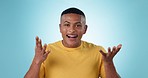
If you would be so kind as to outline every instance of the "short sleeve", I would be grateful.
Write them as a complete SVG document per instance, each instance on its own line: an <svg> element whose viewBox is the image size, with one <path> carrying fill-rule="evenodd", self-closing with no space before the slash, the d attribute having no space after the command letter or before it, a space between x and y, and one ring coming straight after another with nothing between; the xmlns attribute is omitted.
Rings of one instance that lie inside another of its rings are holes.
<svg viewBox="0 0 148 78"><path fill-rule="evenodd" d="M99 64L100 68L99 66L100 70L99 69L100 72L99 76L101 76L98 78L106 78L105 70L104 65L102 58L102 54L100 53L99 52L100 57L99 60L100 58L100 66ZM99 46L99 51L101 50L106 53L106 50L101 46Z"/></svg>

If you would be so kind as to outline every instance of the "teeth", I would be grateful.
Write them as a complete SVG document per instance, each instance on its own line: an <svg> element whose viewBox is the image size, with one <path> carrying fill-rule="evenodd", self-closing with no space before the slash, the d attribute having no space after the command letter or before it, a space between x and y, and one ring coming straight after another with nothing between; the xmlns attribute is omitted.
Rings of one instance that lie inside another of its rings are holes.
<svg viewBox="0 0 148 78"><path fill-rule="evenodd" d="M76 35L67 35L70 37L76 37Z"/></svg>
<svg viewBox="0 0 148 78"><path fill-rule="evenodd" d="M76 38L78 36L76 35L67 35L68 38Z"/></svg>

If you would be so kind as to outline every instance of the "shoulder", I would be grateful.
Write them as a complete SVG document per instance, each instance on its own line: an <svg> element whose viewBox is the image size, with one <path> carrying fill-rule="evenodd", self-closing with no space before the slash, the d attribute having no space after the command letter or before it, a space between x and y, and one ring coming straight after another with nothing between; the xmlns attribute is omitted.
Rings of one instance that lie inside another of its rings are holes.
<svg viewBox="0 0 148 78"><path fill-rule="evenodd" d="M99 50L103 50L105 53L105 51L104 47L100 45L96 45L96 44L85 41L82 41L83 45L83 47L88 48L94 48Z"/></svg>
<svg viewBox="0 0 148 78"><path fill-rule="evenodd" d="M47 45L47 49L48 49L51 48L49 49L57 47L61 45L61 41L55 41L57 42L50 43Z"/></svg>
<svg viewBox="0 0 148 78"><path fill-rule="evenodd" d="M95 44L90 42L84 41L82 41L83 46L86 47L93 47L97 48L95 47L100 48L104 48L102 46L98 45Z"/></svg>
<svg viewBox="0 0 148 78"><path fill-rule="evenodd" d="M53 46L58 45L62 42L60 41L55 41L57 42L49 43L48 46Z"/></svg>
<svg viewBox="0 0 148 78"><path fill-rule="evenodd" d="M86 41L82 41L82 46L86 48L94 47L95 48L98 46L94 44Z"/></svg>

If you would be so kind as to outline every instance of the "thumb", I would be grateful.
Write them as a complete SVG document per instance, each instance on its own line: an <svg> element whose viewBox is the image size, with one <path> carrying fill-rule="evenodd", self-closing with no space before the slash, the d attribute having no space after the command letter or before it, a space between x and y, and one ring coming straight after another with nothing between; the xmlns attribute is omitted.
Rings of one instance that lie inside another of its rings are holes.
<svg viewBox="0 0 148 78"><path fill-rule="evenodd" d="M50 52L51 51L46 51L48 52L45 52L43 56L46 57L47 57Z"/></svg>
<svg viewBox="0 0 148 78"><path fill-rule="evenodd" d="M106 52L105 54L102 50L98 51L104 56L106 56Z"/></svg>

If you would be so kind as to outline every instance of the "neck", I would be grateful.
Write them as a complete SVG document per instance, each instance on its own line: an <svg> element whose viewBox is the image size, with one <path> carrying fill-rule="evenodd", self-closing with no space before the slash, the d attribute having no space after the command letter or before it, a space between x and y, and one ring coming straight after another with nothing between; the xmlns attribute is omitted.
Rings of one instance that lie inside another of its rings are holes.
<svg viewBox="0 0 148 78"><path fill-rule="evenodd" d="M65 47L70 48L76 48L80 46L81 45L81 41L77 43L73 44L69 44L65 42L62 40L62 43Z"/></svg>

